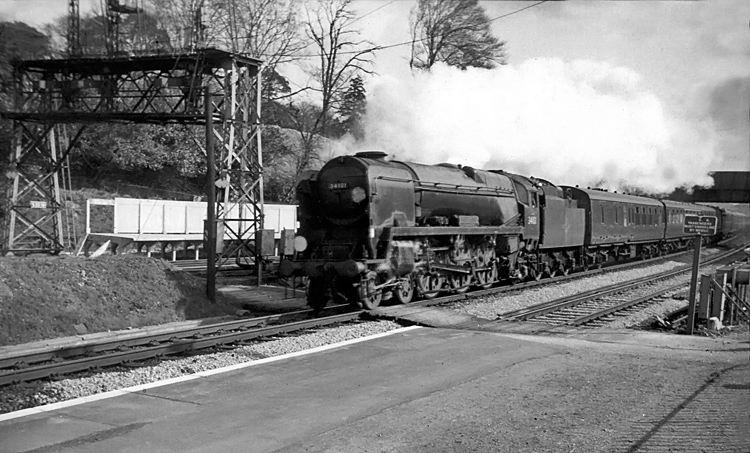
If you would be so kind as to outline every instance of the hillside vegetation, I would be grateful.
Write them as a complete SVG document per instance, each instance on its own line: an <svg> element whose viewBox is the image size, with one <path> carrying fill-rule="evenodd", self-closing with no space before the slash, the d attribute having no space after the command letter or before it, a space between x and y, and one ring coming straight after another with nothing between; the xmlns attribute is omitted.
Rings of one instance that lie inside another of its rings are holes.
<svg viewBox="0 0 750 453"><path fill-rule="evenodd" d="M221 301L215 305L205 297L205 280L172 269L167 261L134 255L107 255L94 259L70 256L48 256L39 255L24 257L0 257L0 346L74 335L132 328L230 314L234 312L234 308Z"/></svg>

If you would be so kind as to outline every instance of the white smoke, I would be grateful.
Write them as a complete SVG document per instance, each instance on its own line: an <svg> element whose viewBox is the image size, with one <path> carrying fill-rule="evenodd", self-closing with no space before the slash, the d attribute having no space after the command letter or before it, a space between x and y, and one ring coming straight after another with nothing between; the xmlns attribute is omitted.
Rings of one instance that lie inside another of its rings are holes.
<svg viewBox="0 0 750 453"><path fill-rule="evenodd" d="M680 185L710 184L708 173L715 139L711 124L690 123L669 116L656 96L643 88L640 75L629 69L600 62L584 61L564 62L559 59L533 59L516 66L504 66L492 70L472 69L464 71L438 64L428 73L420 72L407 79L379 77L368 87L368 109L366 119L366 141L357 143L341 143L348 153L359 150L380 149L396 159L430 164L446 162L490 169L501 169L544 178L555 183L586 186L602 181L605 187L616 189L626 185L654 191L669 191Z"/></svg>

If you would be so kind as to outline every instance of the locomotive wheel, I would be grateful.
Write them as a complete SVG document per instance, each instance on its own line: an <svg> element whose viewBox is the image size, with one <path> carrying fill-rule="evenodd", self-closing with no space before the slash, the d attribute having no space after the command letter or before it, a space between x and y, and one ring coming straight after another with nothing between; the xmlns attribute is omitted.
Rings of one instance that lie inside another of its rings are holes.
<svg viewBox="0 0 750 453"><path fill-rule="evenodd" d="M493 265L490 270L480 271L475 272L475 276L474 281L476 285L483 289L488 289L494 284L497 279L497 268Z"/></svg>
<svg viewBox="0 0 750 453"><path fill-rule="evenodd" d="M414 294L414 284L411 278L407 278L401 282L393 292L395 298L397 302L401 304L405 304L409 303L412 299Z"/></svg>
<svg viewBox="0 0 750 453"><path fill-rule="evenodd" d="M534 268L530 268L530 278L536 281L538 281L542 279L543 273L538 271Z"/></svg>
<svg viewBox="0 0 750 453"><path fill-rule="evenodd" d="M529 270L528 266L524 265L519 265L518 268L518 276L516 280L517 282L521 282L526 281L529 277Z"/></svg>
<svg viewBox="0 0 750 453"><path fill-rule="evenodd" d="M376 279L374 273L370 273L362 282L360 289L360 299L364 307L369 310L377 308L380 304L382 297L382 289L376 288Z"/></svg>
<svg viewBox="0 0 750 453"><path fill-rule="evenodd" d="M356 309L361 309L362 305L359 298L358 288L354 286L357 280L341 277L339 276L334 280L332 290L332 298L335 303L347 303Z"/></svg>
<svg viewBox="0 0 750 453"><path fill-rule="evenodd" d="M324 279L320 278L310 278L308 281L307 290L306 292L308 305L315 311L319 311L326 307L327 301L326 289Z"/></svg>
<svg viewBox="0 0 750 453"><path fill-rule="evenodd" d="M566 263L560 263L560 265L558 269L561 275L565 276L569 275L571 268L568 264L567 266Z"/></svg>
<svg viewBox="0 0 750 453"><path fill-rule="evenodd" d="M457 293L463 293L468 290L472 280L471 274L464 274L457 274L449 276L449 281L451 288L451 290Z"/></svg>
<svg viewBox="0 0 750 453"><path fill-rule="evenodd" d="M429 299L436 297L443 287L444 279L442 276L435 274L422 274L417 277L417 287L424 298Z"/></svg>
<svg viewBox="0 0 750 453"><path fill-rule="evenodd" d="M556 276L558 271L557 267L554 267L549 265L545 265L545 269L544 273L547 277L552 278Z"/></svg>

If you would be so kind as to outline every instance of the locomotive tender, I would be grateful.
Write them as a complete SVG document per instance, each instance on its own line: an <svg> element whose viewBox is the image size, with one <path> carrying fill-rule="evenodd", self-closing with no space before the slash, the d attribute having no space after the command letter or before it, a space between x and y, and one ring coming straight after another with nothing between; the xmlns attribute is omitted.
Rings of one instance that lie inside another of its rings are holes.
<svg viewBox="0 0 750 453"><path fill-rule="evenodd" d="M408 303L415 296L431 298L442 292L463 292L473 286L487 288L499 281L534 279L601 265L604 261L650 256L687 247L694 238L681 232L684 215L717 215L721 221L719 232L736 231L748 225L748 218L711 207L566 186L559 187L547 181L496 170L483 170L449 164L427 165L385 159L385 152L372 151L334 158L319 171L306 172L297 186L299 228L295 242L295 260L283 260L278 271L283 276L301 275L309 277L307 298L311 308L322 309L330 299L375 308L387 294L401 303Z"/></svg>

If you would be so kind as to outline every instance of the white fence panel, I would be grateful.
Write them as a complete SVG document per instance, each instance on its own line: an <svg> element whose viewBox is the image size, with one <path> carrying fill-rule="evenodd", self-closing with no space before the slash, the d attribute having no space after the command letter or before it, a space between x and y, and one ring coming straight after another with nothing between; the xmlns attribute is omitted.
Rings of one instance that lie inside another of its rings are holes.
<svg viewBox="0 0 750 453"><path fill-rule="evenodd" d="M207 205L203 202L187 202L186 211L186 228L188 234L203 234L204 230L204 222L207 216Z"/></svg>
<svg viewBox="0 0 750 453"><path fill-rule="evenodd" d="M207 207L206 202L199 202L121 198L114 198L114 234L173 234L177 235L192 234L203 234ZM276 239L280 238L281 231L285 229L297 230L297 214L296 205L264 204L264 229L274 229ZM236 233L241 234L252 224L244 219L252 217L252 208L248 205L242 205L235 204L230 207L227 218L232 219L227 223ZM229 234L225 232L225 239L229 239ZM255 232L251 231L247 233L252 236Z"/></svg>
<svg viewBox="0 0 750 453"><path fill-rule="evenodd" d="M186 214L187 206L182 202L169 201L164 203L163 207L164 217L164 234L187 234L187 229L186 224L187 218Z"/></svg>
<svg viewBox="0 0 750 453"><path fill-rule="evenodd" d="M164 233L164 215L163 202L152 200L141 200L140 205L140 229L139 233L144 234L160 234Z"/></svg>
<svg viewBox="0 0 750 453"><path fill-rule="evenodd" d="M114 229L113 233L118 234L136 234L140 233L140 200L116 198L115 200L114 213Z"/></svg>

